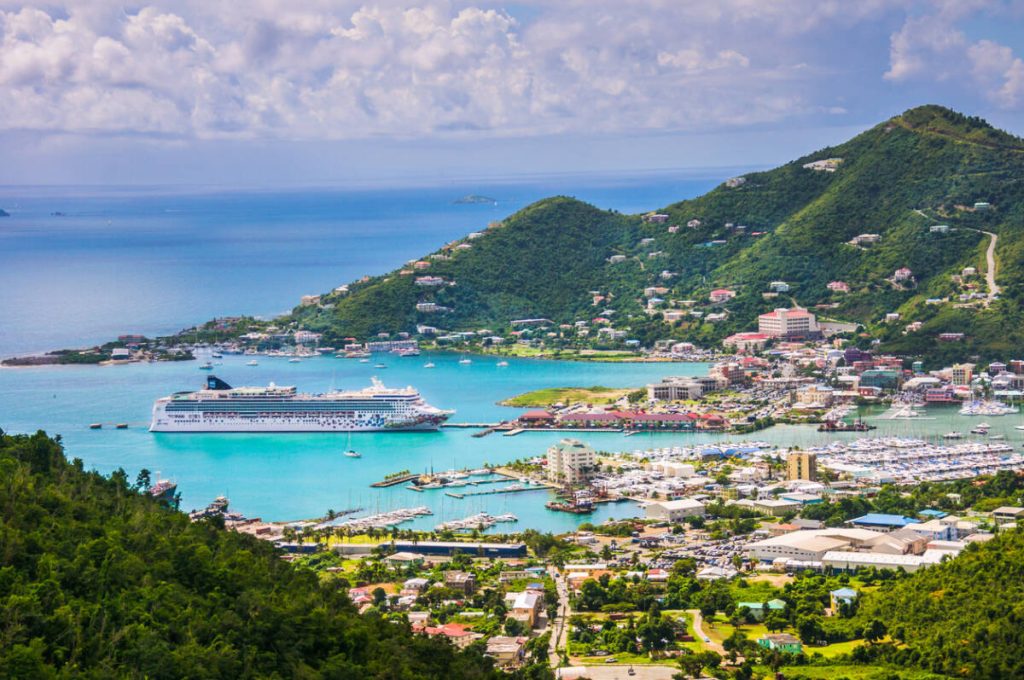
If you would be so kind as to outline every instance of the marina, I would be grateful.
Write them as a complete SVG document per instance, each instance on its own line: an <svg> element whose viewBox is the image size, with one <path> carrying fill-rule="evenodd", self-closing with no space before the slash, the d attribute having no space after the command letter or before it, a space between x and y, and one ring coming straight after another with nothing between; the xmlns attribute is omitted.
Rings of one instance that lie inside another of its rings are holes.
<svg viewBox="0 0 1024 680"><path fill-rule="evenodd" d="M524 410L498 406L497 401L544 386L601 384L622 387L658 381L665 375L704 374L708 365L695 363L614 364L507 359L510 368L496 371L497 357L475 356L472 367L458 364L460 354L425 352L417 360L391 362L389 382L415 385L428 401L457 411L460 427L445 427L435 432L353 433L350 442L334 433L203 433L186 435L147 432L144 426L153 398L196 382L196 362L126 365L104 370L99 384L95 367L45 367L28 370L0 370L0 410L6 415L4 430L33 432L40 427L63 436L69 455L81 456L87 465L108 473L120 467L133 476L143 466L176 480L183 507L203 507L210 498L228 494L239 511L271 521L323 516L330 507L405 508L427 505L436 516L415 516L402 525L426 530L438 523L464 517L471 498L476 511L498 515L512 511L520 518L517 527L568 531L581 521L577 515L544 504L557 501L552 491L496 493L459 499L445 494L498 489L512 484L481 483L489 477L475 476L472 484L409 489L414 480L433 470L473 470L539 455L568 432L524 429L516 437L473 437L485 426L513 420ZM822 446L864 438L865 434L923 440L933 444L1000 443L1019 450L1024 437L1019 416L981 418L959 415L959 406L927 406L924 418L890 419L887 406L863 407L847 412L878 428L871 432L817 432L817 425L780 425L745 436L703 432L642 432L629 436L620 431L586 431L575 434L599 450L624 452L624 461L690 460ZM252 356L224 354L216 375L245 384L297 384L312 392L328 392L342 385L368 384L373 365L318 354L293 364L285 357L261 357L257 367L246 367ZM586 519L596 522L643 513L633 503L598 503ZM53 409L55 393L76 401L74 410ZM992 425L986 436L968 433L984 418ZM963 440L943 442L942 434L961 431ZM629 497L630 476L609 485L619 485ZM346 449L360 452L359 460L344 456ZM117 422L131 425L127 430L115 430ZM436 369L422 368L429 359Z"/></svg>

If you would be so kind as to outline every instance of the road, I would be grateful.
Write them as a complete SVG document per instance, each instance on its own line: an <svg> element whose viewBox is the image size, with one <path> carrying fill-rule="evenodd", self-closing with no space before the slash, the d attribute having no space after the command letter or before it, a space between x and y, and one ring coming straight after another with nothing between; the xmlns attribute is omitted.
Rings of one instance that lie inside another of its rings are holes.
<svg viewBox="0 0 1024 680"><path fill-rule="evenodd" d="M561 660L557 651L566 647L568 631L569 603L567 586L555 566L549 566L548 571L556 586L559 598L559 607L555 618L550 624L552 633L549 650L549 660L552 668L558 668Z"/></svg>
<svg viewBox="0 0 1024 680"><path fill-rule="evenodd" d="M685 610L692 618L694 633L697 639L706 647L712 651L724 656L726 653L722 645L712 641L703 629L703 621L701 612L696 609Z"/></svg>
<svg viewBox="0 0 1024 680"><path fill-rule="evenodd" d="M600 666L582 666L563 668L556 670L556 677L567 680L571 680L586 678L590 680L669 680L681 671L678 666L660 665L632 665L633 675L627 674L630 666L625 664L609 664Z"/></svg>
<svg viewBox="0 0 1024 680"><path fill-rule="evenodd" d="M986 279L988 290L987 302L990 303L997 297L1000 292L1000 288L996 285L996 271L995 250L998 237L994 232L981 232L990 236L990 242L986 252L986 260L987 264L986 273Z"/></svg>

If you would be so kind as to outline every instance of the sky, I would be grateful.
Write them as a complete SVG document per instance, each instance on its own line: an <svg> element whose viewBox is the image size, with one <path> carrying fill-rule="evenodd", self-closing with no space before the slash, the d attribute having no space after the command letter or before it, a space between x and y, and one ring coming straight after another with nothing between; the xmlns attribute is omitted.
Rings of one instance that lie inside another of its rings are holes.
<svg viewBox="0 0 1024 680"><path fill-rule="evenodd" d="M285 185L422 182L562 173L676 171L707 168L772 166L844 139L912 106L936 102L985 119L1016 134L1024 134L1024 0L608 0L359 2L315 0L185 0L130 3L93 0L16 3L0 0L0 184L138 184Z"/></svg>

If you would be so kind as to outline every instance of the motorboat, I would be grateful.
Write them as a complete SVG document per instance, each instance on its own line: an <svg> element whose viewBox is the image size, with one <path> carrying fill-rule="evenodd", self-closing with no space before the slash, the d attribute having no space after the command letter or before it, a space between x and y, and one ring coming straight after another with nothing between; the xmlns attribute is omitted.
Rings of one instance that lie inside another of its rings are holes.
<svg viewBox="0 0 1024 680"><path fill-rule="evenodd" d="M424 368L429 369L435 368L435 364L433 362L429 362L424 365Z"/></svg>
<svg viewBox="0 0 1024 680"><path fill-rule="evenodd" d="M252 359L245 364L248 366L258 366L258 361L254 359Z"/></svg>
<svg viewBox="0 0 1024 680"><path fill-rule="evenodd" d="M505 367L509 366L509 363L506 361L499 361L497 364L498 367Z"/></svg>
<svg viewBox="0 0 1024 680"><path fill-rule="evenodd" d="M214 366L213 366L212 362L207 361L199 367L199 370L213 370Z"/></svg>

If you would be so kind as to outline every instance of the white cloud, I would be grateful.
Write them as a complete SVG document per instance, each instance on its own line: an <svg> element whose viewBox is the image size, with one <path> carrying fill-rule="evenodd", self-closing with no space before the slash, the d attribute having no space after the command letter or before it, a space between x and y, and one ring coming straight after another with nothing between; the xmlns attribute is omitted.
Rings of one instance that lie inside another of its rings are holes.
<svg viewBox="0 0 1024 680"><path fill-rule="evenodd" d="M974 18L980 13L994 13L998 19L1013 21L1019 19L1013 7L999 5L991 6L983 0L947 0L933 4L932 12L908 18L898 32L892 34L890 42L890 67L883 77L894 82L928 81L939 82L953 80L966 84L998 106L1008 109L1015 109L1024 105L1024 64L1011 47L986 39L971 41L959 26L968 18Z"/></svg>
<svg viewBox="0 0 1024 680"><path fill-rule="evenodd" d="M835 49L835 36L850 26L901 17L903 1L735 0L712 2L585 0L517 5L512 14L492 0L419 0L415 7L392 0L374 2L251 0L244 7L201 0L158 0L129 10L109 0L67 0L55 10L15 6L0 12L0 129L196 138L348 139L380 136L413 137L481 130L501 135L703 128L758 123L835 109L841 103L819 93L830 88L830 76L849 67L844 51ZM927 71L933 52L964 50L935 25L924 39L908 31L900 45L893 38L893 64L887 77L901 81ZM1003 102L1016 100L1020 77L1012 59L999 74Z"/></svg>

